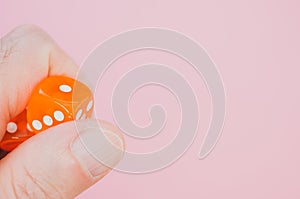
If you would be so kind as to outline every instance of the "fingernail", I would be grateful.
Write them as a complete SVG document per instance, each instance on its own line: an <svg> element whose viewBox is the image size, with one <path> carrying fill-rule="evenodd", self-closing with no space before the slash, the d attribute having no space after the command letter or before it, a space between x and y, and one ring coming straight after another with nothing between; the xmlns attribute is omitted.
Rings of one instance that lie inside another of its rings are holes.
<svg viewBox="0 0 300 199"><path fill-rule="evenodd" d="M103 175L117 165L117 163L121 160L123 156L124 146L122 139L116 134L112 132L105 130L102 132L99 127L92 125L88 125L89 127L84 128L80 128L79 132L79 136L74 140L71 146L72 151L74 155L78 160L83 168L93 177L97 177Z"/></svg>

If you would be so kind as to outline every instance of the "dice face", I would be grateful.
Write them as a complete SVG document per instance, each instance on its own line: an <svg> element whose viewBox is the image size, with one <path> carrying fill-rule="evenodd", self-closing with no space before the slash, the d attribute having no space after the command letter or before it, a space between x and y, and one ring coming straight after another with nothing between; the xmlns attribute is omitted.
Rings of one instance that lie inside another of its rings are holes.
<svg viewBox="0 0 300 199"><path fill-rule="evenodd" d="M92 93L89 88L80 82L75 80L71 78L60 76L53 76L55 77L50 77L41 82L33 91L32 95L28 103L27 108L27 119L30 127L34 133L38 133L51 127L67 121L74 120L85 119L91 117L94 102Z"/></svg>
<svg viewBox="0 0 300 199"><path fill-rule="evenodd" d="M0 148L5 151L9 152L16 148L17 146L29 138L34 135L34 134L27 122L26 115L27 117L27 110L24 110L24 111L10 121L7 125L6 133L5 133L4 137L0 143Z"/></svg>

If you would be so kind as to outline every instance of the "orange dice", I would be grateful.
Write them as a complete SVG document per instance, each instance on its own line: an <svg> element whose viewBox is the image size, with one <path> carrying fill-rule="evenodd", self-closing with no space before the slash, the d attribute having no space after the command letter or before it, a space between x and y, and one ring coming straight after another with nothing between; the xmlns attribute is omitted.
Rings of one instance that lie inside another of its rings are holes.
<svg viewBox="0 0 300 199"><path fill-rule="evenodd" d="M17 147L20 144L35 134L33 132L30 128L27 122L26 115L27 117L27 112L25 109L24 111L10 121L7 125L6 133L5 133L4 137L0 143L0 148L5 151L11 151Z"/></svg>
<svg viewBox="0 0 300 199"><path fill-rule="evenodd" d="M30 98L26 108L21 114L11 120L7 125L6 133L0 144L0 149L3 152L8 152L13 150L20 144L32 136L53 126L72 120L83 120L90 117L92 113L94 102L91 90L84 84L71 78L62 76L52 76L54 77L49 77L44 80L35 87Z"/></svg>
<svg viewBox="0 0 300 199"><path fill-rule="evenodd" d="M92 112L92 108L94 103L93 100L92 93L88 87L82 83L71 78L59 76L54 76L48 78L43 81L34 89L31 97L28 103L27 108L27 119L30 127L34 133L37 133L51 127L67 121L85 119L91 116Z"/></svg>

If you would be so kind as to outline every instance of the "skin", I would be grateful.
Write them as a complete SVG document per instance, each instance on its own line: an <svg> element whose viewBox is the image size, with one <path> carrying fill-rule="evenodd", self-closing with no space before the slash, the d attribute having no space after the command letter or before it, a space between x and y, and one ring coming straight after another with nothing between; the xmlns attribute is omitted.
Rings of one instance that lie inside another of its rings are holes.
<svg viewBox="0 0 300 199"><path fill-rule="evenodd" d="M80 193L103 178L111 169L101 165L105 168L102 173L96 176L91 176L74 155L71 151L70 145L78 136L74 122L69 122L49 129L42 133L35 136L28 140L0 161L0 198L72 198ZM50 36L38 27L31 25L25 25L15 29L0 40L0 91L1 95L0 106L0 140L4 136L7 123L24 109L32 91L36 84L48 76L57 75L62 75L71 77L75 77L78 67L62 49L58 47ZM117 134L122 137L120 132L117 128L106 122L101 121L103 127Z"/></svg>

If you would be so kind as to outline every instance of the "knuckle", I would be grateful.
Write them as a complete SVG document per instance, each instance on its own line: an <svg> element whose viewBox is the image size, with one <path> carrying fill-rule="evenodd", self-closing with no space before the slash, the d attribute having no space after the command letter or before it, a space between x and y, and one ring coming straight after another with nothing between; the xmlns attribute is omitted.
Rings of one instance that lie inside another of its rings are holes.
<svg viewBox="0 0 300 199"><path fill-rule="evenodd" d="M0 64L7 62L8 62L10 55L14 52L21 51L28 48L37 48L42 46L48 49L52 48L54 44L54 42L50 36L41 28L39 26L30 24L25 24L27 25L22 25L17 27L9 33L2 38L0 38Z"/></svg>
<svg viewBox="0 0 300 199"><path fill-rule="evenodd" d="M24 24L26 25L22 25L15 28L11 33L14 36L20 37L21 36L37 36L37 35L41 36L46 37L48 36L46 32L43 29L36 25L30 24Z"/></svg>
<svg viewBox="0 0 300 199"><path fill-rule="evenodd" d="M5 38L1 38L3 39L0 39L0 64L2 64L6 62L7 62L8 59L11 51L11 48L9 48L8 41L5 40Z"/></svg>
<svg viewBox="0 0 300 199"><path fill-rule="evenodd" d="M44 45L47 44L49 45L53 43L52 39L43 29L38 26L30 24L26 24L28 25L22 25L16 28L11 32L10 37L14 40L22 41L26 43L26 44L30 43L38 43L38 42Z"/></svg>

